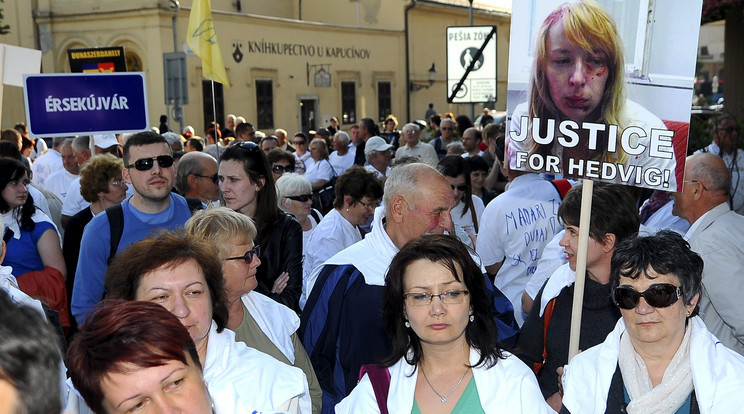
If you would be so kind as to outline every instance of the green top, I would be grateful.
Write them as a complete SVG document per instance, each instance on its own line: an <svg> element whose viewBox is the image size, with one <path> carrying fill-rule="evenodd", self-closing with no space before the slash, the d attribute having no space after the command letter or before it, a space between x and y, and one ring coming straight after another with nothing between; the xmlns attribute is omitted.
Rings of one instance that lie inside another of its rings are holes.
<svg viewBox="0 0 744 414"><path fill-rule="evenodd" d="M477 388L474 378L472 376L464 391L453 410L450 414L485 414L485 412L481 406ZM414 414L422 414L414 397L414 404L411 413Z"/></svg>

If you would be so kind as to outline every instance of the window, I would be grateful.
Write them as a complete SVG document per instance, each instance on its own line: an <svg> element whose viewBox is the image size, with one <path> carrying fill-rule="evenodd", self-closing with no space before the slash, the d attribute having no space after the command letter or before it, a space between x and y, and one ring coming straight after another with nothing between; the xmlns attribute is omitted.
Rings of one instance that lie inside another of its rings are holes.
<svg viewBox="0 0 744 414"><path fill-rule="evenodd" d="M356 123L356 99L355 82L341 82L342 118L342 124L352 124Z"/></svg>
<svg viewBox="0 0 744 414"><path fill-rule="evenodd" d="M391 106L391 82L378 82L378 117L380 122L384 121L385 118L392 113Z"/></svg>
<svg viewBox="0 0 744 414"><path fill-rule="evenodd" d="M256 87L257 111L257 129L264 129L273 128L274 124L273 117L273 95L272 80L256 80Z"/></svg>

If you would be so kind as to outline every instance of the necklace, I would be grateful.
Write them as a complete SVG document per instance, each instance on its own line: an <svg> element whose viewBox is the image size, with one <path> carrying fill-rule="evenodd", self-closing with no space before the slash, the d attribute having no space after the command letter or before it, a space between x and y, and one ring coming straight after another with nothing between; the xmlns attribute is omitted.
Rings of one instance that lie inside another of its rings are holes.
<svg viewBox="0 0 744 414"><path fill-rule="evenodd" d="M444 395L442 395L436 390L428 379L422 367L421 371L423 375L425 380L430 387L433 391L440 399L442 403L446 403L448 396L460 385L464 378L467 374L471 368L468 368L460 379L452 389Z"/></svg>

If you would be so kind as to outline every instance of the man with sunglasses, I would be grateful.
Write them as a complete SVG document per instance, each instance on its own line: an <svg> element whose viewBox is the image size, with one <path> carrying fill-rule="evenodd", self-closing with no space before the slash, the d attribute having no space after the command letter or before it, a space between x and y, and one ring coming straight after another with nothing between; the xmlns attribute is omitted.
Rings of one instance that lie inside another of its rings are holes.
<svg viewBox="0 0 744 414"><path fill-rule="evenodd" d="M741 273L744 268L744 250L742 243L744 232L744 217L731 210L729 205L731 182L730 170L721 157L708 153L693 155L687 158L683 186L673 197L675 202L672 213L687 220L692 225L684 236L690 243L692 250L701 255L704 261L703 280L703 288L700 300L700 315L710 331L720 339L722 343L740 354L744 355L744 312L740 304L741 293L744 292L744 278Z"/></svg>
<svg viewBox="0 0 744 414"><path fill-rule="evenodd" d="M178 163L177 175L176 177L175 186L179 193L185 197L197 198L206 204L214 202L219 199L218 170L218 165L214 157L203 152L193 151L183 155Z"/></svg>
<svg viewBox="0 0 744 414"><path fill-rule="evenodd" d="M435 150L440 161L447 153L447 145L453 142L459 141L454 134L455 128L455 122L450 118L441 119L439 131L441 135L433 139L430 144Z"/></svg>
<svg viewBox="0 0 744 414"><path fill-rule="evenodd" d="M726 114L717 120L712 128L713 142L709 145L695 152L695 154L704 153L709 153L720 156L729 170L731 177L731 188L729 204L732 210L736 211L739 215L744 215L744 150L738 148L739 138L741 130L736 118L732 115Z"/></svg>
<svg viewBox="0 0 744 414"><path fill-rule="evenodd" d="M133 195L121 203L123 226L116 252L119 252L131 244L148 236L154 229L161 228L173 230L183 226L192 214L185 198L172 192L176 172L171 149L166 139L160 135L150 131L145 131L131 136L124 145L122 178L133 187ZM72 298L71 310L78 323L82 323L89 309L104 297L104 278L112 252L112 238L116 239L116 234L112 235L108 209L106 214L100 214L94 217L84 230Z"/></svg>
<svg viewBox="0 0 744 414"><path fill-rule="evenodd" d="M294 156L295 158L295 172L299 174L304 174L307 169L314 161L309 151L307 135L301 132L296 132L293 138L293 144L295 148Z"/></svg>

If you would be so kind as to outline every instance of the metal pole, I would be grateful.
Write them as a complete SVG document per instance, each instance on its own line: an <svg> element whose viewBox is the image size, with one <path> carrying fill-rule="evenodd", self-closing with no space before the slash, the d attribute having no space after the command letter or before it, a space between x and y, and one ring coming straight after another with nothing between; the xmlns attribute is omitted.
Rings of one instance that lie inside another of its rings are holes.
<svg viewBox="0 0 744 414"><path fill-rule="evenodd" d="M473 0L469 0L469 24L472 28L473 24ZM470 106L470 116L471 122L475 122L474 113L474 107L475 107L473 103L471 103Z"/></svg>

